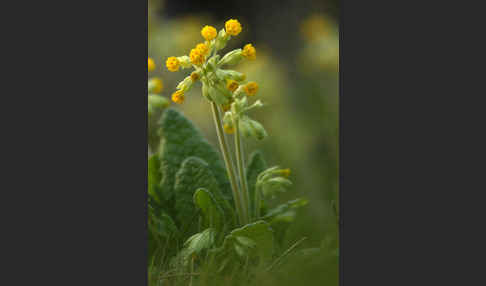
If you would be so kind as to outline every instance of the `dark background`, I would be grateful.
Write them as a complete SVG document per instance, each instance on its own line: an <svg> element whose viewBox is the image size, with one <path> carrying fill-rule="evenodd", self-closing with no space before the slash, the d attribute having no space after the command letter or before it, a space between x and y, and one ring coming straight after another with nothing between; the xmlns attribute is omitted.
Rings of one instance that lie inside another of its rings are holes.
<svg viewBox="0 0 486 286"><path fill-rule="evenodd" d="M289 55L296 51L298 47L297 43L290 35L298 33L299 22L305 17L313 13L317 13L324 14L338 22L340 13L338 0L270 0L266 1L258 0L200 1L194 0L190 1L186 0L170 0L164 2L163 0L159 3L164 3L164 9L159 10L158 14L169 19L181 17L196 14L209 14L215 22L223 23L230 17L244 20L245 24L250 28L249 32L244 35L246 41L254 41L258 42L264 40L270 45L276 55L284 57Z"/></svg>

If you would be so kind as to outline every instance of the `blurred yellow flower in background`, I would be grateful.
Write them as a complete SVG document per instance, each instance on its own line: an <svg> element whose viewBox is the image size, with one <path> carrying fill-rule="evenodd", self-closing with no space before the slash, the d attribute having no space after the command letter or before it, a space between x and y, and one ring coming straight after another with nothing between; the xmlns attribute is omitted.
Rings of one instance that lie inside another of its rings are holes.
<svg viewBox="0 0 486 286"><path fill-rule="evenodd" d="M316 40L321 37L329 35L330 29L330 23L322 15L318 14L313 14L304 20L301 24L300 30L305 39L312 41Z"/></svg>
<svg viewBox="0 0 486 286"><path fill-rule="evenodd" d="M156 66L154 61L149 56L148 61L148 72L150 72L154 70L155 70Z"/></svg>

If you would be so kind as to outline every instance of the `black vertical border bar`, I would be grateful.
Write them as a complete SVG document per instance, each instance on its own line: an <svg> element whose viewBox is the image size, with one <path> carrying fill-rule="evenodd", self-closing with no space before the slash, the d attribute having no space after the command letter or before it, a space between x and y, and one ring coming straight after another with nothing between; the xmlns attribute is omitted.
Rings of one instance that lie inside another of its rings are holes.
<svg viewBox="0 0 486 286"><path fill-rule="evenodd" d="M143 245L144 261L145 262L143 265L146 273L145 278L142 285L148 285L147 260L148 262L148 195L148 155L148 144L147 140L148 136L148 96L142 97L145 99L142 107L141 107L144 112L144 120L145 124L144 133L144 138L143 142L144 146L144 157L143 155L144 161L144 185L144 206L143 210L144 214L144 230L143 234L145 242ZM145 5L145 63L148 65L147 59L148 55L148 1L144 1ZM147 73L148 69L147 65L144 71L145 77L143 81L143 85L145 89L144 95L148 95L148 75Z"/></svg>
<svg viewBox="0 0 486 286"><path fill-rule="evenodd" d="M338 158L339 165L338 169L339 177L339 187L338 191L339 211L339 232L338 230L339 242L339 285L343 285L343 240L343 195L343 101L343 45L343 0L340 0L339 25L339 105L339 127L338 125L339 139L338 153L339 159Z"/></svg>

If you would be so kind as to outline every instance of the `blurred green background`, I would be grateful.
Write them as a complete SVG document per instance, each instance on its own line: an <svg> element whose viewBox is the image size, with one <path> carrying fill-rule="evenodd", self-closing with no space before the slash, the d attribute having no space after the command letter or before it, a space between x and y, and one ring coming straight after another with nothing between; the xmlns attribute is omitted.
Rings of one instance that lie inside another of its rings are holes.
<svg viewBox="0 0 486 286"><path fill-rule="evenodd" d="M179 81L189 74L186 69L171 74L165 67L166 57L187 55L191 48L203 41L200 31L203 26L212 25L218 30L224 27L224 22L231 18L239 19L243 28L242 33L231 40L223 52L242 47L247 43L252 43L257 50L257 61L245 61L233 69L246 74L248 80L259 82L260 90L255 99L261 99L267 106L251 114L264 125L269 135L265 140L258 142L246 140L247 154L256 149L261 149L268 164L291 168L294 186L279 199L284 201L303 196L310 200L309 206L299 212L296 222L288 231L285 239L287 247L304 236L308 238L299 248L322 246L327 249L308 271L313 271L315 277L306 277L305 270L301 275L285 277L287 283L294 279L300 283L308 279L317 279L330 285L337 285L337 261L335 257L338 247L338 185L339 89L339 33L338 29L339 1L171 1L149 0L148 55L157 63L157 70L150 75L162 78L164 87L162 95L169 98ZM201 95L200 83L187 94L183 105L171 103L171 106L180 110L199 127L213 145L218 146L209 104ZM313 267L328 270L315 272Z"/></svg>

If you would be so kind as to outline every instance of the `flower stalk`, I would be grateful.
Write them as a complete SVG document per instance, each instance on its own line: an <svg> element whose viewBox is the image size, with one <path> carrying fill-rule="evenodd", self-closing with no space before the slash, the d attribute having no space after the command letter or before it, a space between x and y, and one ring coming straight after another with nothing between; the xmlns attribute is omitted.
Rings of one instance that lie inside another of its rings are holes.
<svg viewBox="0 0 486 286"><path fill-rule="evenodd" d="M215 102L211 102L211 107L214 121L220 146L223 156L224 161L226 166L227 173L230 180L232 191L236 209L237 210L238 218L240 224L246 224L247 222L246 218L247 216L242 204L241 200L241 196L238 191L237 182L235 176L233 165L231 158L229 154L228 148L224 133L223 133L221 117L217 106Z"/></svg>
<svg viewBox="0 0 486 286"><path fill-rule="evenodd" d="M250 205L249 190L248 192L247 180L245 172L244 164L244 160L243 156L244 152L241 142L239 124L239 119L236 119L234 124L235 132L235 137L234 135L235 143L235 151L236 155L237 167L240 179L242 194L244 207L249 211L251 209ZM247 220L250 220L249 216Z"/></svg>

